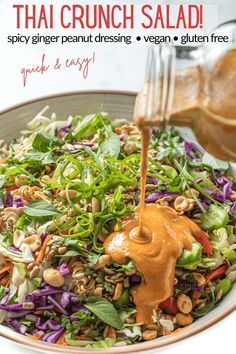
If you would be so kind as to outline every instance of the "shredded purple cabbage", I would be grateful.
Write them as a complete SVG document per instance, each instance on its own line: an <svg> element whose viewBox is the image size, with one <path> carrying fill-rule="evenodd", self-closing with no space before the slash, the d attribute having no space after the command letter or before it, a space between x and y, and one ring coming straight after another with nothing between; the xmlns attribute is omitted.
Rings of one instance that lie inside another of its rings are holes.
<svg viewBox="0 0 236 354"><path fill-rule="evenodd" d="M31 310L23 310L19 311L8 311L7 313L7 317L10 319L14 319L23 317L28 314L30 314Z"/></svg>
<svg viewBox="0 0 236 354"><path fill-rule="evenodd" d="M13 198L10 192L7 191L6 194L6 199L4 203L3 202L4 208L11 207L12 207L13 199Z"/></svg>
<svg viewBox="0 0 236 354"><path fill-rule="evenodd" d="M184 144L184 148L188 157L193 158L194 158L194 154L197 152L201 154L202 156L205 152L203 148L194 142L190 141L185 141Z"/></svg>
<svg viewBox="0 0 236 354"><path fill-rule="evenodd" d="M67 133L71 131L72 125L70 125L72 124L68 125L59 129L57 133L58 137L63 138Z"/></svg>
<svg viewBox="0 0 236 354"><path fill-rule="evenodd" d="M65 330L66 329L62 328L58 330L57 331L51 332L42 336L41 339L43 341L45 341L49 343L55 343L60 337L64 332Z"/></svg>
<svg viewBox="0 0 236 354"><path fill-rule="evenodd" d="M80 146L90 147L94 147L94 144L92 143L79 143Z"/></svg>
<svg viewBox="0 0 236 354"><path fill-rule="evenodd" d="M72 303L79 302L78 298L77 297L74 293L70 292L64 292L61 296L60 302L61 306L65 308L72 302Z"/></svg>
<svg viewBox="0 0 236 354"><path fill-rule="evenodd" d="M57 268L62 276L64 276L70 273L70 272L66 263L64 262L60 264Z"/></svg>
<svg viewBox="0 0 236 354"><path fill-rule="evenodd" d="M47 233L42 233L40 236L41 242L45 242L44 241L48 235Z"/></svg>
<svg viewBox="0 0 236 354"><path fill-rule="evenodd" d="M216 181L218 185L223 186L230 181L225 177L220 175L221 176L217 177Z"/></svg>
<svg viewBox="0 0 236 354"><path fill-rule="evenodd" d="M90 252L92 251L93 247L92 245L88 244L86 246L85 244L85 249Z"/></svg>
<svg viewBox="0 0 236 354"><path fill-rule="evenodd" d="M231 206L230 210L232 211L236 210L236 201L234 202L233 203Z"/></svg>
<svg viewBox="0 0 236 354"><path fill-rule="evenodd" d="M16 319L12 319L7 322L10 327L19 333L24 334L26 333L27 329L28 328L17 320Z"/></svg>
<svg viewBox="0 0 236 354"><path fill-rule="evenodd" d="M141 282L141 276L137 274L135 274L131 276L131 282L133 285L138 284Z"/></svg>
<svg viewBox="0 0 236 354"><path fill-rule="evenodd" d="M10 246L10 250L14 252L19 252L21 251L17 248L13 246Z"/></svg>
<svg viewBox="0 0 236 354"><path fill-rule="evenodd" d="M51 330L56 331L62 328L63 326L56 321L51 319L43 323L43 322L42 318L37 318L36 323L36 327L41 330L45 331L47 330Z"/></svg>
<svg viewBox="0 0 236 354"><path fill-rule="evenodd" d="M88 314L90 313L90 310L85 307L82 301L72 307L71 311L72 313L80 311L83 311Z"/></svg>
<svg viewBox="0 0 236 354"><path fill-rule="evenodd" d="M57 309L57 310L65 315L68 315L68 313L61 305L60 303L59 305L59 302L55 300L52 296L49 295L48 297L48 301L52 303Z"/></svg>
<svg viewBox="0 0 236 354"><path fill-rule="evenodd" d="M24 205L23 201L21 200L23 199L18 198L14 200L12 206L15 208L23 207Z"/></svg>
<svg viewBox="0 0 236 354"><path fill-rule="evenodd" d="M230 196L232 193L232 189L233 183L230 181L228 181L223 187L223 195L225 200L230 198Z"/></svg>
<svg viewBox="0 0 236 354"><path fill-rule="evenodd" d="M5 305L1 304L0 307L0 309L7 310L22 310L23 308L22 304L9 304Z"/></svg>
<svg viewBox="0 0 236 354"><path fill-rule="evenodd" d="M46 306L47 304L47 300L46 296L41 296L39 299L39 306L42 307Z"/></svg>
<svg viewBox="0 0 236 354"><path fill-rule="evenodd" d="M150 194L145 200L145 202L150 203L157 201L159 199L163 198L167 196L177 196L180 194L176 192L169 192L165 191L167 192L159 192Z"/></svg>
<svg viewBox="0 0 236 354"><path fill-rule="evenodd" d="M147 181L154 184L155 185L159 184L158 183L158 179L155 178L150 176L147 176Z"/></svg>
<svg viewBox="0 0 236 354"><path fill-rule="evenodd" d="M64 291L63 290L51 287L48 287L48 288L37 290L33 292L26 296L26 300L27 302L29 301L34 302L35 298L40 297L46 295L46 296L49 295L60 294Z"/></svg>
<svg viewBox="0 0 236 354"><path fill-rule="evenodd" d="M196 181L197 184L198 182L198 184L203 182L203 180L200 176Z"/></svg>
<svg viewBox="0 0 236 354"><path fill-rule="evenodd" d="M48 310L53 310L54 309L54 305L47 305L40 307L41 306L37 307L37 310L45 310L43 311Z"/></svg>

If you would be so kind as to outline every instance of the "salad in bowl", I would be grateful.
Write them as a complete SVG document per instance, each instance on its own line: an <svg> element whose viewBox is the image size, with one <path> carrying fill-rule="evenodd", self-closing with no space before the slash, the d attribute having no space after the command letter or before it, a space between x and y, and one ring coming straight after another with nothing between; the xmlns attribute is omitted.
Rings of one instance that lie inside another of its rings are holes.
<svg viewBox="0 0 236 354"><path fill-rule="evenodd" d="M150 324L136 323L136 308L130 290L145 280L131 258L124 264L117 264L104 250L103 243L113 231L121 229L124 218L133 214L139 204L140 192L140 132L135 125L123 120L111 121L105 113L92 114L85 117L71 116L65 121L56 120L55 114L47 117L47 106L27 126L20 137L1 147L0 180L0 322L21 334L36 340L68 346L91 348L102 348L123 346L147 341L179 331L213 310L230 291L236 279L236 186L230 171L228 163L215 159L194 142L184 140L174 128L164 132L153 128L149 150L149 161L145 202L173 208L179 215L186 215L203 230L191 250L184 249L176 263L173 295L161 303L155 314L155 322Z"/></svg>

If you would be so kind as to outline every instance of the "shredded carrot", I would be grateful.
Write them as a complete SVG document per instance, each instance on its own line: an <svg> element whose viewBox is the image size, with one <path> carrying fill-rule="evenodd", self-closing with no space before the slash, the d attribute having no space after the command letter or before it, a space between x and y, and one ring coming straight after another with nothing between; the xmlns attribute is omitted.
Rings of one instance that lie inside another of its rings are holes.
<svg viewBox="0 0 236 354"><path fill-rule="evenodd" d="M86 340L90 341L93 339L84 335L79 335L81 336L76 336L77 339L82 340Z"/></svg>
<svg viewBox="0 0 236 354"><path fill-rule="evenodd" d="M14 185L7 187L7 190L8 192L13 191L18 189L18 187Z"/></svg>
<svg viewBox="0 0 236 354"><path fill-rule="evenodd" d="M193 296L192 295L193 299L199 299L201 296L201 292L198 291L194 291Z"/></svg>
<svg viewBox="0 0 236 354"><path fill-rule="evenodd" d="M8 286L7 285L10 279L10 277L8 274L7 276L1 279L0 281L0 285L4 286Z"/></svg>
<svg viewBox="0 0 236 354"><path fill-rule="evenodd" d="M36 335L32 335L28 333L25 333L25 337L26 336L30 338L35 340L39 340L40 338L40 337Z"/></svg>
<svg viewBox="0 0 236 354"><path fill-rule="evenodd" d="M162 328L160 330L160 334L164 336L165 335L167 335L171 333L169 330Z"/></svg>
<svg viewBox="0 0 236 354"><path fill-rule="evenodd" d="M68 345L68 344L65 340L65 336L66 332L64 332L59 338L56 343L57 344L64 346Z"/></svg>
<svg viewBox="0 0 236 354"><path fill-rule="evenodd" d="M59 189L57 189L53 195L53 198L57 198L59 194Z"/></svg>
<svg viewBox="0 0 236 354"><path fill-rule="evenodd" d="M76 257L71 257L70 261L68 263L68 269L71 270L73 266L76 261Z"/></svg>
<svg viewBox="0 0 236 354"><path fill-rule="evenodd" d="M80 327L81 331L85 331L90 329L90 327L88 326L82 326Z"/></svg>
<svg viewBox="0 0 236 354"><path fill-rule="evenodd" d="M44 313L44 311L42 310L36 310L38 311L34 311L35 316L36 315L40 315Z"/></svg>
<svg viewBox="0 0 236 354"><path fill-rule="evenodd" d="M12 270L13 265L10 263L6 264L3 268L0 269L0 274L6 273L5 272L10 270L11 268Z"/></svg>
<svg viewBox="0 0 236 354"><path fill-rule="evenodd" d="M42 261L44 257L48 243L52 238L51 234L50 236L49 234L45 239L43 243L42 247L36 259L35 263L39 266Z"/></svg>
<svg viewBox="0 0 236 354"><path fill-rule="evenodd" d="M65 235L69 235L70 230L69 232L69 230L66 230L62 231L62 234Z"/></svg>
<svg viewBox="0 0 236 354"><path fill-rule="evenodd" d="M179 328L175 330L172 332L170 333L174 334L174 335L179 333L187 329L189 326L184 326L186 327Z"/></svg>
<svg viewBox="0 0 236 354"><path fill-rule="evenodd" d="M0 161L0 165L1 164L5 163L5 160L1 159Z"/></svg>
<svg viewBox="0 0 236 354"><path fill-rule="evenodd" d="M116 338L116 332L114 328L110 326L109 326L107 334L107 337L112 338Z"/></svg>

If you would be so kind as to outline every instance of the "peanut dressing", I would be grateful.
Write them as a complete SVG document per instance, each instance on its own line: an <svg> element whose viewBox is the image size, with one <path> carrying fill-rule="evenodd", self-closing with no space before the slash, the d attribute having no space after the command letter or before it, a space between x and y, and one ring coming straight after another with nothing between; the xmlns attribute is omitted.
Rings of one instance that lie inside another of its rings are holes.
<svg viewBox="0 0 236 354"><path fill-rule="evenodd" d="M143 279L140 284L131 289L131 293L134 302L137 308L136 321L139 323L149 324L155 322L155 311L161 302L173 295L174 278L176 262L177 258L181 255L183 248L190 249L195 236L200 230L199 226L185 216L181 216L173 209L169 207L163 207L156 204L149 204L144 207L142 215L142 225L149 233L149 237L147 241L136 234L136 229L138 225L139 214L138 209L132 218L126 218L123 222L123 226L121 231L112 233L105 241L104 245L106 253L109 254L114 261L120 264L126 263L130 257L134 262L138 271L143 275Z"/></svg>

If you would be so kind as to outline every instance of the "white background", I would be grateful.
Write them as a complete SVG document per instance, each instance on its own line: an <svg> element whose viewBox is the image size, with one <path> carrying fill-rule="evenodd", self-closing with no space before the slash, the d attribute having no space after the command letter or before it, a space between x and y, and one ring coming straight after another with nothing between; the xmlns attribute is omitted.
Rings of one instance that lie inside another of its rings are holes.
<svg viewBox="0 0 236 354"><path fill-rule="evenodd" d="M81 74L75 69L58 73L52 72L46 75L37 75L30 77L27 86L23 88L20 71L22 67L37 64L40 60L42 53L46 53L47 59L51 61L58 56L62 58L84 56L90 56L94 49L91 45L82 45L77 44L64 47L58 45L40 46L11 45L6 43L6 37L21 32L15 28L15 19L11 7L12 3L28 3L32 1L22 1L2 0L0 4L0 111L10 106L30 99L55 93L81 90L110 89L132 91L137 91L142 86L146 51L140 46L118 46L96 47L96 60L86 80L82 79ZM157 352L181 354L186 353L196 354L210 352L221 353L227 350L234 351L235 343L235 328L236 312L232 315L209 329L189 339L159 350ZM169 3L202 3L218 5L218 24L236 17L236 0L176 1L169 1ZM31 350L20 348L16 345L0 338L1 353L16 354L14 353L34 354ZM42 3L69 3L70 1L45 1ZM29 30L24 34L38 34ZM35 4L41 1L33 1Z"/></svg>

